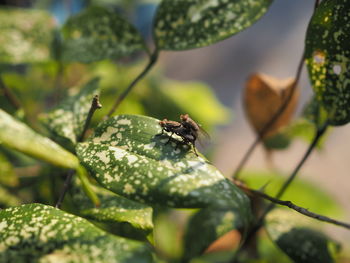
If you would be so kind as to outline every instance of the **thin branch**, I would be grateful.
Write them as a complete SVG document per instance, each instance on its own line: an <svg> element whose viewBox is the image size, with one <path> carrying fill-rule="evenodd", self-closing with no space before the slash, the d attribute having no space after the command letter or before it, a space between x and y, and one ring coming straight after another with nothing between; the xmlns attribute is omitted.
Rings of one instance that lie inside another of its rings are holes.
<svg viewBox="0 0 350 263"><path fill-rule="evenodd" d="M56 208L60 208L63 201L66 193L68 189L73 176L75 174L75 170L69 170L69 171L66 178L62 189L61 190L60 194L55 206Z"/></svg>
<svg viewBox="0 0 350 263"><path fill-rule="evenodd" d="M17 110L21 108L21 104L19 100L15 95L4 83L1 77L0 78L0 89L2 89L4 95L13 107Z"/></svg>
<svg viewBox="0 0 350 263"><path fill-rule="evenodd" d="M286 206L304 215L317 220L332 224L343 227L349 229L350 229L350 224L346 223L330 218L329 217L317 214L297 205L296 205L290 201L284 201L277 198L275 198L264 193L260 191L249 188L240 182L238 181L233 182L240 188L249 194L260 197L269 201L275 204Z"/></svg>
<svg viewBox="0 0 350 263"><path fill-rule="evenodd" d="M86 132L87 131L91 121L93 115L96 110L102 108L102 106L99 101L99 96L97 95L95 95L92 101L92 103L87 117L85 122L83 130L81 134L78 139L78 142L82 142L85 136Z"/></svg>
<svg viewBox="0 0 350 263"><path fill-rule="evenodd" d="M114 104L108 113L104 118L105 119L106 119L112 116L113 114L117 109L121 103L132 90L135 85L142 79L143 79L146 74L150 71L157 61L158 59L158 55L159 53L157 49L156 49L152 55L151 54L149 62L147 65L141 73L133 80L125 91L119 95Z"/></svg>
<svg viewBox="0 0 350 263"><path fill-rule="evenodd" d="M101 108L102 106L99 101L99 96L95 95L92 101L90 109L86 119L84 127L82 132L78 139L78 142L81 142L84 138L87 130L89 126L93 115L96 110ZM61 205L64 199L65 195L69 188L72 179L74 174L75 174L75 170L69 170L63 186L60 193L58 200L55 206L56 208L60 208Z"/></svg>

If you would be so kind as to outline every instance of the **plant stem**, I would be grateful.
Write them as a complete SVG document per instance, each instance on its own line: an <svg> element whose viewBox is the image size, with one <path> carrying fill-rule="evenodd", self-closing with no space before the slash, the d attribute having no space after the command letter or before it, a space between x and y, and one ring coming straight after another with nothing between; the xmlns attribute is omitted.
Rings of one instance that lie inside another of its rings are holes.
<svg viewBox="0 0 350 263"><path fill-rule="evenodd" d="M13 107L17 110L21 108L21 104L19 100L15 95L4 83L0 75L0 89L2 89L4 95Z"/></svg>
<svg viewBox="0 0 350 263"><path fill-rule="evenodd" d="M91 121L93 115L96 110L101 108L102 106L99 101L99 96L95 95L92 101L90 109L86 119L84 127L82 132L78 139L78 142L81 142L84 138L87 130ZM64 199L66 192L67 192L74 174L75 174L75 170L69 170L62 189L59 196L58 201L57 200L55 207L59 209Z"/></svg>
<svg viewBox="0 0 350 263"><path fill-rule="evenodd" d="M305 50L304 50L297 69L296 74L295 80L292 87L288 97L286 99L279 109L266 125L265 125L261 131L256 137L254 141L248 149L233 174L232 178L237 180L239 176L241 171L251 156L255 149L258 144L259 144L263 137L270 128L278 119L290 103L291 99L293 96L300 78L305 58ZM313 13L314 14L320 3L320 0L315 0L314 8Z"/></svg>
<svg viewBox="0 0 350 263"><path fill-rule="evenodd" d="M95 95L92 101L92 103L87 117L85 122L83 130L79 138L78 137L78 142L82 142L85 136L86 132L87 131L91 121L93 115L96 110L102 108L102 106L99 101L99 96L97 95Z"/></svg>
<svg viewBox="0 0 350 263"><path fill-rule="evenodd" d="M257 190L249 188L245 185L238 181L233 182L240 188L250 195L257 196L264 199L268 200L273 203L279 205L286 206L304 215L317 220L332 224L343 227L349 229L350 229L350 224L333 219L326 216L321 215L311 212L307 209L299 206L295 204L290 201L285 201L275 198Z"/></svg>
<svg viewBox="0 0 350 263"><path fill-rule="evenodd" d="M136 84L141 80L143 79L146 74L150 71L157 61L158 59L159 52L156 48L152 55L150 55L149 62L142 72L133 80L124 92L119 95L111 109L108 113L104 118L105 119L106 119L112 116L113 114L117 109L121 103L131 91Z"/></svg>
<svg viewBox="0 0 350 263"><path fill-rule="evenodd" d="M305 163L308 158L315 148L322 136L326 131L329 123L325 123L324 125L317 130L313 140L303 157L289 177L282 186L278 192L275 197L275 199L279 199L282 196L289 186L293 181L300 170ZM252 239L262 226L265 218L268 213L275 207L275 203L271 203L264 211L256 223L250 230L247 235L245 242L245 243L249 242L250 239Z"/></svg>
<svg viewBox="0 0 350 263"><path fill-rule="evenodd" d="M60 208L61 205L64 199L66 193L68 189L73 176L75 174L75 170L69 170L62 189L61 190L59 197L59 198L56 203L55 208Z"/></svg>

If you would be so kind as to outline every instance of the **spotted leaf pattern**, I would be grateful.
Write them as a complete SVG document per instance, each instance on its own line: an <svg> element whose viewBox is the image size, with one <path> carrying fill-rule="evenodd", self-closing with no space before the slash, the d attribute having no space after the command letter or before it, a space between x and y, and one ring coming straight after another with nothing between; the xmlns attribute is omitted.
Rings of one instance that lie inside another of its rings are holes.
<svg viewBox="0 0 350 263"><path fill-rule="evenodd" d="M294 212L286 209L277 209L268 214L266 221L266 228L270 237L282 251L288 255L294 262L303 263L330 263L334 262L331 253L329 249L331 245L337 246L337 244L315 227L315 221L312 220Z"/></svg>
<svg viewBox="0 0 350 263"><path fill-rule="evenodd" d="M66 23L62 29L63 39L62 59L65 61L77 61L85 63L107 59L117 59L121 57L129 55L137 51L146 49L144 41L136 29L131 24L118 14L112 11L102 7L93 6L88 8L79 14L70 18Z"/></svg>
<svg viewBox="0 0 350 263"><path fill-rule="evenodd" d="M4 111L0 109L0 141L3 145L21 152L31 156L45 161L58 166L75 169L79 163L76 157L48 138L41 135L32 130L32 129L23 123L15 119Z"/></svg>
<svg viewBox="0 0 350 263"><path fill-rule="evenodd" d="M144 244L134 241L108 234L96 227L85 219L66 213L60 210L46 205L38 204L30 204L6 209L0 211L0 261L3 262L89 262L108 262L123 263L138 262L142 263L153 262L150 252Z"/></svg>
<svg viewBox="0 0 350 263"><path fill-rule="evenodd" d="M92 189L97 195L100 201L99 207L95 207L94 205L85 194L82 189L81 182L75 179L72 186L69 191L73 202L78 210L80 211L80 215L88 219L106 223L126 222L133 226L134 228L143 230L149 232L153 227L152 215L153 211L151 207L125 198L117 195L116 194L101 187L91 185Z"/></svg>
<svg viewBox="0 0 350 263"><path fill-rule="evenodd" d="M155 21L154 34L158 48L162 50L183 50L207 46L229 37L241 31L250 26L260 18L267 10L273 0L163 0L160 5L157 12Z"/></svg>
<svg viewBox="0 0 350 263"><path fill-rule="evenodd" d="M55 24L53 17L48 13L42 10L34 10L14 8L0 8L0 63L6 63L15 64L41 62L48 61L50 58L50 49L53 39L53 31Z"/></svg>
<svg viewBox="0 0 350 263"><path fill-rule="evenodd" d="M49 113L42 118L44 122L53 133L69 140L74 144L76 143L83 130L86 119L92 103L93 97L100 94L99 85L99 78L94 78L86 84L74 95L68 97L59 105Z"/></svg>
<svg viewBox="0 0 350 263"><path fill-rule="evenodd" d="M159 124L159 120L150 117L135 115L119 115L100 124L97 128L93 137L88 141L77 145L76 151L80 160L95 177L100 184L111 191L135 201L178 208L196 208L212 206L229 207L238 211L242 208L248 209L249 201L245 194L222 175L217 169L201 156L197 157L189 145L181 145L181 140L175 136L167 143L170 134L161 134L162 130Z"/></svg>
<svg viewBox="0 0 350 263"><path fill-rule="evenodd" d="M346 0L323 0L317 9L309 25L306 38L306 56L310 78L317 98L328 113L328 120L331 125L343 125L350 121L350 53L350 47L348 44L350 40L350 2Z"/></svg>

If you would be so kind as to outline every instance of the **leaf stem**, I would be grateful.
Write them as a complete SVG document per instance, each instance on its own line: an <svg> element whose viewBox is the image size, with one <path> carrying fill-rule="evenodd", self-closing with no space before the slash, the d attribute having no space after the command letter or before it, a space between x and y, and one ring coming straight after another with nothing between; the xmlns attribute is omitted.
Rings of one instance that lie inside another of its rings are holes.
<svg viewBox="0 0 350 263"><path fill-rule="evenodd" d="M84 138L87 130L89 126L93 115L96 110L101 108L102 106L99 101L99 96L95 95L92 101L90 109L86 119L84 127L82 132L78 139L78 142L81 142ZM74 174L75 174L75 170L69 170L62 189L61 190L58 200L55 206L56 208L60 208L61 205L64 199L66 192L67 192Z"/></svg>
<svg viewBox="0 0 350 263"><path fill-rule="evenodd" d="M257 190L249 188L245 185L238 181L233 182L240 188L246 192L246 193L268 200L273 203L279 205L286 206L304 215L317 220L332 224L343 227L349 229L350 229L350 224L333 219L310 211L307 209L299 206L295 204L290 201L284 201L277 198L275 198Z"/></svg>
<svg viewBox="0 0 350 263"><path fill-rule="evenodd" d="M69 170L62 189L61 190L59 197L56 203L55 208L60 208L63 201L66 193L68 189L74 174L75 174L75 170Z"/></svg>
<svg viewBox="0 0 350 263"><path fill-rule="evenodd" d="M158 49L154 49L156 50L150 55L149 61L147 65L141 73L132 81L124 92L122 92L116 100L114 104L108 113L104 118L105 119L106 119L112 116L113 114L117 109L121 103L132 90L135 85L141 80L143 79L146 74L150 71L155 64L157 62L159 53Z"/></svg>
<svg viewBox="0 0 350 263"><path fill-rule="evenodd" d="M2 89L4 95L13 107L17 110L21 108L21 104L19 100L15 95L4 83L0 75L0 89Z"/></svg>
<svg viewBox="0 0 350 263"><path fill-rule="evenodd" d="M92 101L92 103L88 114L85 122L83 130L81 134L78 139L78 142L82 142L84 138L89 126L94 113L96 110L102 108L102 106L99 101L99 96L97 95L95 95Z"/></svg>

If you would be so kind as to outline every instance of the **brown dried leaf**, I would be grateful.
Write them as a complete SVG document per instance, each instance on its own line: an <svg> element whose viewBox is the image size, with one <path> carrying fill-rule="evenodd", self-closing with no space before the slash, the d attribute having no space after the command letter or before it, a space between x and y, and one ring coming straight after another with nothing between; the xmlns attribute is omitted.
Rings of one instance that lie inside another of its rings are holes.
<svg viewBox="0 0 350 263"><path fill-rule="evenodd" d="M246 83L244 95L244 105L246 114L248 119L255 131L259 134L263 130L265 126L278 111L289 96L293 86L294 78L281 79L277 79L271 76L256 73L250 76ZM268 130L264 133L263 138L271 137L277 133L279 129L285 126L289 123L296 108L299 97L299 91L297 87L288 105L280 116Z"/></svg>

